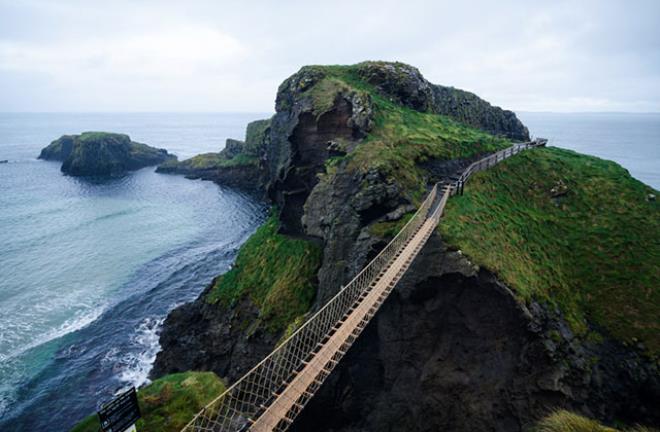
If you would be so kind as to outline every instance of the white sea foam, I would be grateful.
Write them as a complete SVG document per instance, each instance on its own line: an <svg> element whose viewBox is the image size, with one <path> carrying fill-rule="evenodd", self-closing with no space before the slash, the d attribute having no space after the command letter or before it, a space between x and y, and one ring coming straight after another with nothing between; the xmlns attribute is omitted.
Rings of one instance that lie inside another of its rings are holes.
<svg viewBox="0 0 660 432"><path fill-rule="evenodd" d="M118 366L121 371L118 378L124 383L138 387L149 382L148 375L155 360L157 354L160 349L159 338L160 333L165 317L147 317L139 324L137 330L130 340L136 349L120 358Z"/></svg>

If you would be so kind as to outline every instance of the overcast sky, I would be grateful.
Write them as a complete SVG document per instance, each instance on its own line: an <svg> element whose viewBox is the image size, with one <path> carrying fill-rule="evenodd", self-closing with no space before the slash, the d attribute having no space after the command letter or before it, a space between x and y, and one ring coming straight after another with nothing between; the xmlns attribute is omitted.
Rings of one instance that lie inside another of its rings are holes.
<svg viewBox="0 0 660 432"><path fill-rule="evenodd" d="M470 90L495 104L518 111L660 111L660 0L640 1L448 1L283 1L130 1L0 0L0 111L272 111L278 84L305 64L350 64L365 60L398 60L417 66L431 82Z"/></svg>

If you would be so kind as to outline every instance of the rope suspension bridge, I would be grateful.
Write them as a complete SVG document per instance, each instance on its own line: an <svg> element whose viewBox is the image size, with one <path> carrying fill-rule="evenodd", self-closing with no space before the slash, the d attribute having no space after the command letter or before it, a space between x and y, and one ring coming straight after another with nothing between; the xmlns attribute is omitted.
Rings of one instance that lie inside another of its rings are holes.
<svg viewBox="0 0 660 432"><path fill-rule="evenodd" d="M486 169L524 150L545 145L548 140L538 139L531 142L515 144L469 165L460 176L448 182L435 185L414 215L385 248L330 300L269 355L197 414L181 432L260 432L285 431L303 409L361 333L405 273L437 226L449 197L456 194L462 194L464 185L473 174Z"/></svg>

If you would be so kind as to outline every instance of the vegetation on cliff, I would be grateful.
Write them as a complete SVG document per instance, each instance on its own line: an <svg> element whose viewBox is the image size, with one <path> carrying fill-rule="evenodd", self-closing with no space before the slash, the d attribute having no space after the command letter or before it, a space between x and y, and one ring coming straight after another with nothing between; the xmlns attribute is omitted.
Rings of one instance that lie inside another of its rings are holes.
<svg viewBox="0 0 660 432"><path fill-rule="evenodd" d="M252 156L241 154L229 159L221 153L216 153L210 152L197 155L191 158L181 161L174 160L165 162L158 167L157 172L174 172L186 174L192 174L199 171L217 170L217 169L241 166L254 166L258 165L258 159Z"/></svg>
<svg viewBox="0 0 660 432"><path fill-rule="evenodd" d="M247 296L260 310L259 318L260 322L247 324L261 324L271 331L281 331L297 318L308 311L315 296L315 280L321 257L320 247L310 241L292 238L277 232L279 224L276 216L272 215L250 238L240 249L235 264L231 270L217 278L212 290L207 294L207 301L211 303L219 303L229 307Z"/></svg>
<svg viewBox="0 0 660 432"><path fill-rule="evenodd" d="M157 172L182 174L192 177L199 177L206 178L218 171L229 168L238 168L242 167L258 169L260 157L263 153L268 129L270 125L270 119L250 122L246 129L246 141L227 139L225 147L222 151L200 154L182 161L172 160L165 162L158 167Z"/></svg>
<svg viewBox="0 0 660 432"><path fill-rule="evenodd" d="M642 426L618 428L614 428L603 425L596 421L580 415L564 410L559 410L547 416L540 421L532 428L532 432L653 432L656 430Z"/></svg>
<svg viewBox="0 0 660 432"><path fill-rule="evenodd" d="M129 135L103 132L85 132L80 135L65 135L58 139L42 150L39 159L63 161L61 169L64 173L76 176L98 176L120 174L126 171L134 170L176 159L173 155L168 154L166 150L154 148L144 144L131 141Z"/></svg>
<svg viewBox="0 0 660 432"><path fill-rule="evenodd" d="M158 379L138 391L138 402L140 406L142 417L137 423L137 429L142 432L178 432L188 423L199 410L225 389L223 382L213 372L185 372L168 375ZM97 415L93 415L86 418L75 426L71 432L97 432L101 429Z"/></svg>
<svg viewBox="0 0 660 432"><path fill-rule="evenodd" d="M559 307L576 331L585 333L588 321L619 339L631 343L642 342L653 354L660 351L660 238L659 203L647 197L657 192L630 176L628 172L616 163L555 148L546 148L523 153L473 177L463 195L451 199L439 228L444 238L455 247L460 249L475 262L493 271L525 300L537 299Z"/></svg>
<svg viewBox="0 0 660 432"><path fill-rule="evenodd" d="M421 107L409 106L372 84L365 72L380 63L367 62L349 66L307 66L294 76L297 80L296 88L300 97L310 96L313 111L317 117L333 109L339 97L351 94L356 95L353 99L362 101L373 110L373 117L365 138L353 149L342 156L331 158L328 162L329 173L339 163L347 163L350 170L377 170L399 184L416 198L421 196L426 174L419 164L430 159L446 160L468 158L498 150L509 145L510 141L505 137L498 137L461 123L450 117L435 112L432 107ZM405 69L400 78L402 87L407 80L423 80L419 72L407 65L384 63L382 65L396 65ZM279 109L286 109L289 101L281 99Z"/></svg>

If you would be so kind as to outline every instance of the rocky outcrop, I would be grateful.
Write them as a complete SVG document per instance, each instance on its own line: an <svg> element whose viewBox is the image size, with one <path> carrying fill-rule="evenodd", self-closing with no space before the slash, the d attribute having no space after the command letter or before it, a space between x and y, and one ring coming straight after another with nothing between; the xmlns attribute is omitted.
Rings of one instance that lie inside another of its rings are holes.
<svg viewBox="0 0 660 432"><path fill-rule="evenodd" d="M218 375L232 383L262 359L269 354L279 337L260 328L249 328L251 323L256 321L259 312L248 298L230 308L221 307L206 301L206 294L214 286L215 280L193 303L185 304L172 311L166 319L159 341L164 348L159 354L151 372L152 376L157 377L170 373L192 370L214 371Z"/></svg>
<svg viewBox="0 0 660 432"><path fill-rule="evenodd" d="M455 119L460 122L480 129L495 135L499 135L518 141L528 141L530 138L528 130L516 116L513 112L494 106L472 93L451 87L432 84L425 79L417 68L401 63L367 62L357 66L361 77L376 87L386 95L400 103L413 109L420 111L446 115Z"/></svg>
<svg viewBox="0 0 660 432"><path fill-rule="evenodd" d="M279 88L276 103L276 114L273 118L271 132L271 141L267 148L267 158L269 181L269 195L274 204L279 208L283 232L301 235L305 234L302 224L303 207L308 197L318 182L318 175L325 170L325 162L330 156L344 155L362 139L366 136L371 127L372 117L372 110L370 98L353 90L338 88L328 97L332 100L328 109L319 113L312 94L305 91L324 77L315 70L305 68L288 79Z"/></svg>
<svg viewBox="0 0 660 432"><path fill-rule="evenodd" d="M63 161L61 169L64 173L75 176L102 176L119 174L176 159L164 149L158 149L139 143L131 141L129 135L101 132L85 132L80 135L65 135L54 141L40 152L39 159Z"/></svg>
<svg viewBox="0 0 660 432"><path fill-rule="evenodd" d="M160 165L156 171L160 173L185 175L187 178L209 180L221 185L230 187L262 197L265 193L266 183L266 169L263 162L267 144L270 140L270 127L271 119L254 121L248 124L246 131L246 140L227 139L224 149L217 153L204 153L182 161L168 161Z"/></svg>

